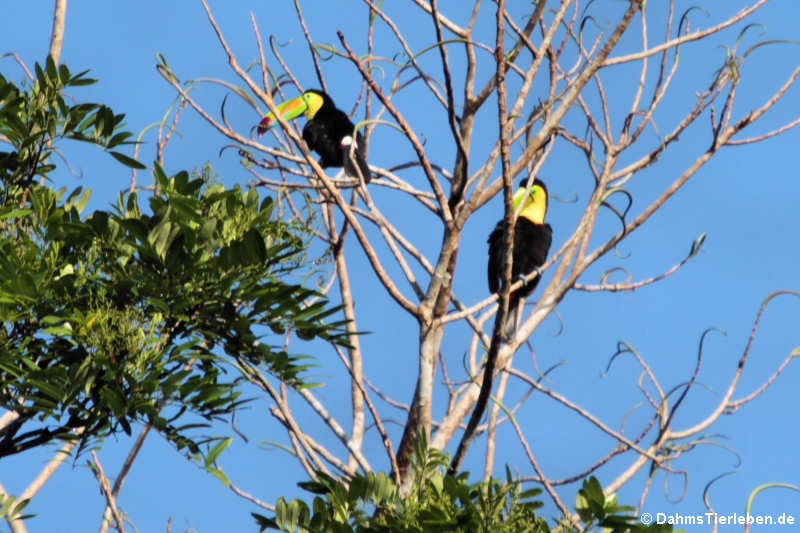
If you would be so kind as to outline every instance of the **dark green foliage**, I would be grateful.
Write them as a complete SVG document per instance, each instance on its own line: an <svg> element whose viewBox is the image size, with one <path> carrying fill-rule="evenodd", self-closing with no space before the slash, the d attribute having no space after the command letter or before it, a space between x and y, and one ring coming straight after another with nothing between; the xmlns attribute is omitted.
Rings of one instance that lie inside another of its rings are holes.
<svg viewBox="0 0 800 533"><path fill-rule="evenodd" d="M582 486L578 493L575 510L583 523L589 528L611 533L665 533L673 531L672 526L655 524L645 526L638 521L638 517L630 513L635 507L618 505L616 494L606 498L599 480L592 476L584 481Z"/></svg>
<svg viewBox="0 0 800 533"><path fill-rule="evenodd" d="M211 185L182 171L170 177L157 165L153 173L157 188L143 211L135 194L120 196L114 210L82 214L90 195L79 188L69 194L37 183L54 168L45 161L60 138L80 139L107 148L126 142L130 134L119 130L122 117L97 104L67 105L59 90L92 82L48 61L46 68L36 67L38 81L26 92L0 77L0 130L14 148L0 157L0 321L0 406L20 415L0 433L0 458L58 439L81 438L81 446L121 430L129 434L135 421L149 422L179 447L201 452L196 430L214 419L228 417L241 402L237 365L260 365L293 386L305 386L299 374L308 367L307 358L284 352L282 334L291 330L304 339L320 338L344 344L343 322L326 322L335 311L323 298L308 307L303 305L315 292L284 280L302 260L301 230L274 218L271 198L260 200L256 192ZM112 153L123 164L139 166L132 158Z"/></svg>
<svg viewBox="0 0 800 533"><path fill-rule="evenodd" d="M455 477L444 475L449 462L441 452L427 448L421 442L416 448L412 463L414 471L411 491L407 496L402 498L392 480L382 473L357 474L346 480L336 480L324 474L318 474L318 480L299 484L302 488L316 495L310 508L304 501L297 499L288 502L281 498L276 503L275 515L271 518L252 513L262 530L273 529L290 532L337 533L430 533L449 532L480 533L546 533L553 532L573 533L577 530L561 522L552 529L536 512L541 506L541 489L522 490L507 468L505 482L494 479L487 483L468 483L468 473L461 473ZM642 526L629 513L631 508L616 506L614 497L607 501L597 480L590 477L580 491L577 511L587 530L614 533L658 533L672 531L671 526Z"/></svg>
<svg viewBox="0 0 800 533"><path fill-rule="evenodd" d="M317 481L300 484L303 489L318 495L314 498L311 509L301 500L277 500L275 515L272 519L253 514L262 529L271 528L287 531L335 532L383 532L434 533L444 531L485 532L548 532L546 522L536 516L535 510L542 504L532 499L540 493L539 489L521 492L518 484L510 480L505 483L493 479L490 483L468 483L466 473L454 477L445 475L447 462L440 452L427 450L415 458L414 486L407 498L400 497L394 484L384 473L355 475L345 483L320 474Z"/></svg>
<svg viewBox="0 0 800 533"><path fill-rule="evenodd" d="M50 157L54 149L54 141L64 138L88 142L108 150L111 155L129 166L144 168L139 162L111 149L131 143L132 132L119 131L125 114L116 114L105 105L90 103L79 103L71 106L61 92L66 89L92 84L96 81L86 77L86 71L73 75L65 65L56 66L49 56L44 69L37 63L35 67L36 79L26 92L0 75L0 133L14 149L10 152L0 152L0 178L2 182L5 205L39 177L47 178L54 168Z"/></svg>

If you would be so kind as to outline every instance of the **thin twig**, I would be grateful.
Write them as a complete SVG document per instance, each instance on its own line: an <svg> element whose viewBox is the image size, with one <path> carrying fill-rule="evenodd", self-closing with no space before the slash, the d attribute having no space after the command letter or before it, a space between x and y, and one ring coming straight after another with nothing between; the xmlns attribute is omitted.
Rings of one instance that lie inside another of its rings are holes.
<svg viewBox="0 0 800 533"><path fill-rule="evenodd" d="M102 466L95 450L91 450L91 454L94 461L93 469L101 488L116 524L116 529L121 533L125 533L124 523L116 504L116 500L113 494L107 478L104 473Z"/></svg>
<svg viewBox="0 0 800 533"><path fill-rule="evenodd" d="M753 5L743 9L734 15L717 25L704 30L699 30L692 33L671 40L644 51L617 57L605 59L602 66L606 67L609 66L638 60L678 46L684 43L701 39L707 36L718 32L740 21L765 4L768 0L759 0Z"/></svg>

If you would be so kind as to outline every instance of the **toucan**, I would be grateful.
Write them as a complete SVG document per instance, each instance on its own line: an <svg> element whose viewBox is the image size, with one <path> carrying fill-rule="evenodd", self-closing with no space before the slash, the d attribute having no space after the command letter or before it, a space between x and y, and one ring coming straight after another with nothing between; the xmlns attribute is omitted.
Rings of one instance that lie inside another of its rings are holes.
<svg viewBox="0 0 800 533"><path fill-rule="evenodd" d="M301 135L309 147L321 156L319 162L322 167L344 167L347 176L358 178L360 173L366 183L370 182L371 176L364 154L365 141L361 132L354 133L355 126L345 113L336 107L330 96L320 90L310 89L299 96L278 105L278 110L284 119L291 120L304 114L307 120ZM257 130L259 136L276 123L276 118L270 111L259 123ZM353 157L349 157L351 148Z"/></svg>
<svg viewBox="0 0 800 533"><path fill-rule="evenodd" d="M512 259L512 283L539 269L546 260L552 239L552 227L544 221L548 204L548 195L546 185L538 178L527 188L527 178L520 181L520 187L512 198L515 211L520 210L515 223ZM504 275L505 251L503 235L506 224L502 218L488 237L488 285L491 293L499 293ZM521 316L522 302L538 285L540 277L538 276L510 294L508 317L503 329L506 341L512 337Z"/></svg>

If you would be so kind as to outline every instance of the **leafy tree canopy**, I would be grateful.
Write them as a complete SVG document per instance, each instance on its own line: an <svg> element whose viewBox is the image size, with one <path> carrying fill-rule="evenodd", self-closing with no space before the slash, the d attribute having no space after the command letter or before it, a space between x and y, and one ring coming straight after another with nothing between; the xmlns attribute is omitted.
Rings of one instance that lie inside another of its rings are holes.
<svg viewBox="0 0 800 533"><path fill-rule="evenodd" d="M301 339L319 338L345 344L343 322L330 319L338 310L313 291L286 279L303 264L304 228L283 222L274 215L272 198L259 199L256 190L226 189L183 171L169 177L158 164L153 169L155 188L143 208L136 192L120 195L113 209L84 213L91 191L78 188L68 194L47 184L55 167L51 161L61 139L76 139L100 146L127 167L143 167L139 162L112 149L130 142L131 133L120 130L124 116L93 102L69 105L62 91L94 82L82 73L76 75L49 60L44 68L36 64L36 82L24 89L0 76L0 131L14 150L0 154L0 321L0 406L18 415L0 434L0 458L58 439L80 439L82 445L122 430L129 434L135 420L151 424L179 447L198 453L200 441L192 431L214 419L230 415L244 400L238 383L246 369L261 366L294 387L307 386L300 373L310 366L307 357L285 352L281 336L292 330ZM187 419L187 413L201 418L202 424Z"/></svg>
<svg viewBox="0 0 800 533"><path fill-rule="evenodd" d="M445 474L450 459L440 451L427 447L421 438L415 444L412 487L407 497L401 497L394 482L383 473L356 474L345 480L337 480L320 472L316 481L299 483L303 489L315 495L311 508L302 500L295 499L288 502L281 498L276 502L274 518L269 518L253 513L262 530L275 529L283 531L352 533L356 532L391 533L431 533L446 532L493 533L549 533L553 531L574 533L578 531L564 519L551 529L546 520L536 513L543 504L536 499L543 491L538 488L522 490L519 482L514 480L507 466L505 481L493 479L487 482L469 483L469 472L462 472L455 476ZM646 526L637 522L637 518L631 514L633 507L617 505L616 496L606 497L598 480L592 476L583 482L576 501L576 510L585 527L584 531L602 531L606 533L664 533L672 531L672 526L654 524Z"/></svg>

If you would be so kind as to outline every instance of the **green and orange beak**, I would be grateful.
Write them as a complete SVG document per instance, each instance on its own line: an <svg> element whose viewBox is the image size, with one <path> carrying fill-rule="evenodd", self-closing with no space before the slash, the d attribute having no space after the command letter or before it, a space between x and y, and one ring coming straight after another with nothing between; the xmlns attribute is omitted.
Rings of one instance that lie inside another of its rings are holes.
<svg viewBox="0 0 800 533"><path fill-rule="evenodd" d="M286 120L291 120L298 117L307 111L308 105L302 94L300 96L282 103L277 107L279 114ZM262 135L277 122L275 115L269 111L260 122L257 129L258 136Z"/></svg>
<svg viewBox="0 0 800 533"><path fill-rule="evenodd" d="M529 197L530 191L522 185L515 193L513 197L512 203L514 210L518 209L519 205Z"/></svg>

